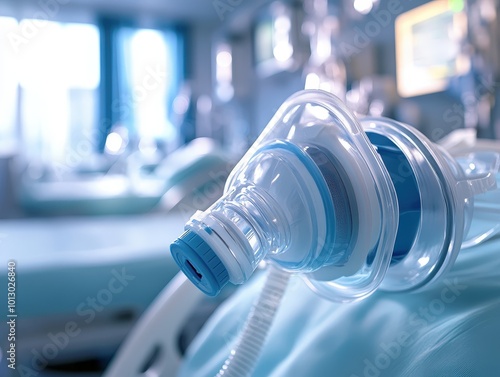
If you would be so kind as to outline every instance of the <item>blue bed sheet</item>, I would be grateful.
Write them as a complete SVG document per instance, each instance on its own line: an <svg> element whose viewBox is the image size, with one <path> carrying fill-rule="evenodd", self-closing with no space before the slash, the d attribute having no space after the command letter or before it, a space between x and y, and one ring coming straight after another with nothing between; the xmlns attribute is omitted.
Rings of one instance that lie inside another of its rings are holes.
<svg viewBox="0 0 500 377"><path fill-rule="evenodd" d="M299 277L293 277L284 298L255 371L254 376L290 377L308 376L366 377L391 376L431 377L500 376L500 237L496 236L480 245L461 252L452 270L439 282L416 293L396 293L378 292L360 303L336 304L321 298L308 289ZM180 373L181 377L214 376L222 365L240 331L252 303L263 283L263 276L260 276L225 303L207 323L190 347Z"/></svg>

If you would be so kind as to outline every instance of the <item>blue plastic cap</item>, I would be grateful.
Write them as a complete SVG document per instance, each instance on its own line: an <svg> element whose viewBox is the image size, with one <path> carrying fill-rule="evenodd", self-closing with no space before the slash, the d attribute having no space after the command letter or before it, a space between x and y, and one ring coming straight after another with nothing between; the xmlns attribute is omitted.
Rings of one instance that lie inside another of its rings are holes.
<svg viewBox="0 0 500 377"><path fill-rule="evenodd" d="M208 244L199 236L191 230L186 230L179 238L172 243L170 249L174 260L186 276L201 290L209 296L216 296L227 283L229 280L229 275L224 265Z"/></svg>

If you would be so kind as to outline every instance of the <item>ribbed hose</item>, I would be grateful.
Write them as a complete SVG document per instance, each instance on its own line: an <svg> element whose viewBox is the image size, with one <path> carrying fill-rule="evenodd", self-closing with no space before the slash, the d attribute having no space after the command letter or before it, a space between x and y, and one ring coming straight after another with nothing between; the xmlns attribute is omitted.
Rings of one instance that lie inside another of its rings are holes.
<svg viewBox="0 0 500 377"><path fill-rule="evenodd" d="M274 318L276 312L286 289L289 280L290 274L284 271L275 268L271 266L264 286L258 298L255 302L248 316L241 334L235 346L218 373L215 377L246 377L251 376Z"/></svg>

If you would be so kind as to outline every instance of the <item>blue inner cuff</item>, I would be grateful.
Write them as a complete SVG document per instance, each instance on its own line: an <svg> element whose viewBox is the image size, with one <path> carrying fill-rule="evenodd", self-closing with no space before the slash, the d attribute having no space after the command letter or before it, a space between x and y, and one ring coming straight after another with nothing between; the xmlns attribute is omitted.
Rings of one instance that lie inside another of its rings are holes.
<svg viewBox="0 0 500 377"><path fill-rule="evenodd" d="M399 220L395 246L392 257L391 264L394 264L402 260L409 252L411 248L418 231L421 215L421 204L419 191L417 182L413 171L408 160L402 151L390 140L386 137L372 132L367 132L367 135L372 144L376 147L377 151L390 174L391 179L395 187L399 206Z"/></svg>

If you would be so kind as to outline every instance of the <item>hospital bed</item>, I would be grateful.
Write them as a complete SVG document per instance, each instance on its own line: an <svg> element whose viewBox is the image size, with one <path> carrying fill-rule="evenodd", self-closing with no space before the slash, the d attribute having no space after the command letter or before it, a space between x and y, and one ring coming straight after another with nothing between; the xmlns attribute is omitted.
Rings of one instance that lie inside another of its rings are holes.
<svg viewBox="0 0 500 377"><path fill-rule="evenodd" d="M333 303L316 296L297 276L292 279L255 371L254 376L337 376L341 377L372 376L500 376L500 321L500 257L500 237L496 236L481 245L462 251L452 271L440 282L417 293L390 293L378 292L364 301L348 304ZM180 273L163 291L141 319L110 365L105 377L132 376L215 376L229 353L263 281L262 275L228 300L207 323L189 348L186 355L182 355L178 346L179 332L190 310L195 310L203 295Z"/></svg>
<svg viewBox="0 0 500 377"><path fill-rule="evenodd" d="M224 154L209 139L197 139L169 156L156 170L155 177L163 182L162 189L144 202L142 195L124 190L122 195L114 196L102 188L111 182L95 180L96 186L89 186L93 181L57 182L40 182L30 188L34 194L27 209L48 217L37 217L0 220L0 260L5 268L0 271L0 284L7 288L7 262L12 259L16 263L17 287L16 308L18 312L16 351L18 365L26 368L40 376L68 376L85 368L91 376L100 375L107 363L139 317L178 270L170 255L169 244L195 209L191 205L207 206L220 195L226 176L232 165ZM0 376L7 370L4 356L7 345L7 326L0 326ZM210 312L216 303L208 302L204 307ZM51 216L60 213L73 216L57 217ZM138 214L148 211L157 202L153 212ZM98 213L102 216L81 216Z"/></svg>

